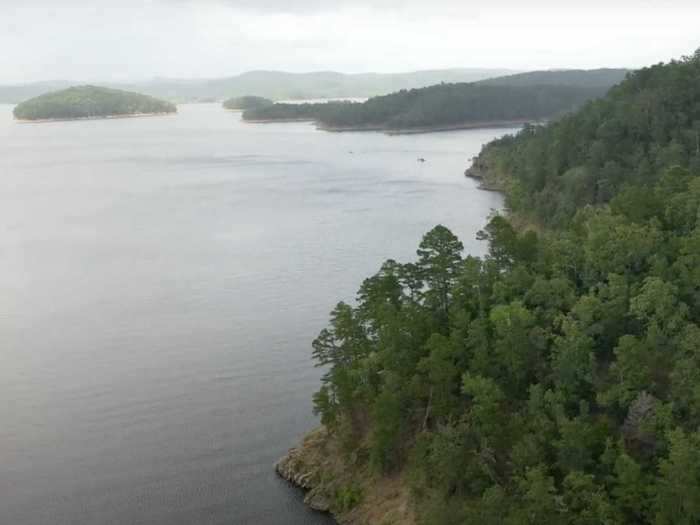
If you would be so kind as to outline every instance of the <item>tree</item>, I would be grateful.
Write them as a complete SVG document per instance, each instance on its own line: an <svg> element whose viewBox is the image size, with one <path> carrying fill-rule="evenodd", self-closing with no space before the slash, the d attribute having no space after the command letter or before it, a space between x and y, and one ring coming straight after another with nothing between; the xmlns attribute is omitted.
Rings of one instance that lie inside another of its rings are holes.
<svg viewBox="0 0 700 525"><path fill-rule="evenodd" d="M492 308L489 319L493 332L493 350L492 355L499 373L498 379L506 383L510 394L518 397L524 395L530 382L534 379L541 363L540 349L533 336L533 330L535 326L535 318L521 302L515 301L507 305L499 305Z"/></svg>
<svg viewBox="0 0 700 525"><path fill-rule="evenodd" d="M404 396L395 379L388 388L384 388L377 398L374 404L372 413L374 424L371 438L370 455L370 462L375 469L381 472L387 472L397 467L400 461L402 443L401 438L404 431Z"/></svg>
<svg viewBox="0 0 700 525"><path fill-rule="evenodd" d="M653 492L652 479L643 471L641 465L623 451L615 459L614 470L613 487L611 493L620 513L625 517L626 522L635 523L646 522L649 511L650 503L648 495Z"/></svg>
<svg viewBox="0 0 700 525"><path fill-rule="evenodd" d="M518 239L517 234L509 221L500 215L495 215L489 222L485 228L477 233L477 240L488 241L489 249L489 257L496 262L499 268L506 268L515 262L518 252Z"/></svg>
<svg viewBox="0 0 700 525"><path fill-rule="evenodd" d="M509 517L507 524L518 525L539 525L543 524L556 525L565 523L564 510L559 500L553 478L549 476L545 466L539 466L528 470L526 474L518 483L518 488L521 495L519 504Z"/></svg>
<svg viewBox="0 0 700 525"><path fill-rule="evenodd" d="M353 309L345 303L339 303L331 314L331 328L322 330L313 343L313 356L318 366L328 368L322 379L323 386L314 398L316 412L320 413L325 424L333 427L337 421L338 415L343 411L347 412L355 424L358 416L357 410L363 411L363 407L357 403L362 396L362 388L368 385L361 372L360 363L370 353L370 346L364 328Z"/></svg>
<svg viewBox="0 0 700 525"><path fill-rule="evenodd" d="M493 380L467 372L463 375L462 382L463 393L469 397L471 401L469 406L467 418L475 432L482 438L494 442L498 441L503 423L501 419L501 407L506 398L498 384Z"/></svg>
<svg viewBox="0 0 700 525"><path fill-rule="evenodd" d="M593 476L579 471L574 471L567 475L563 482L563 505L565 509L567 523L571 525L616 525L620 521L604 489L598 484Z"/></svg>
<svg viewBox="0 0 700 525"><path fill-rule="evenodd" d="M683 334L679 339L677 357L674 361L673 368L670 374L671 386L671 393L674 405L687 428L698 428L700 424L700 328L695 325L688 325Z"/></svg>
<svg viewBox="0 0 700 525"><path fill-rule="evenodd" d="M657 485L656 502L656 514L655 525L697 525L700 521L700 465L700 434L696 433L688 434L678 429L670 433L669 438L670 445L669 456L660 463L659 470L661 476Z"/></svg>
<svg viewBox="0 0 700 525"><path fill-rule="evenodd" d="M426 345L429 354L419 362L418 369L423 392L427 392L427 397L425 413L421 428L426 429L431 418L443 421L451 414L455 413L459 406L459 371L454 362L454 353L450 339L438 334L432 334Z"/></svg>
<svg viewBox="0 0 700 525"><path fill-rule="evenodd" d="M555 338L554 350L552 354L552 369L554 383L570 404L577 404L581 400L592 400L592 393L596 366L595 351L595 344L593 338L582 330L580 324L568 318L562 321L562 329L563 335Z"/></svg>
<svg viewBox="0 0 700 525"><path fill-rule="evenodd" d="M642 273L648 264L650 257L658 251L660 242L660 233L652 226L640 225L627 222L624 218L612 215L608 210L598 211L586 224L588 232L584 244L587 265L589 269L588 279L593 283L603 280L608 274L614 274L625 275L631 278Z"/></svg>
<svg viewBox="0 0 700 525"><path fill-rule="evenodd" d="M456 279L462 259L461 254L464 248L458 238L446 227L438 225L424 236L417 251L419 259L417 264L420 274L427 286L425 294L426 303L433 306L439 313L444 323L447 318L450 304L451 290Z"/></svg>

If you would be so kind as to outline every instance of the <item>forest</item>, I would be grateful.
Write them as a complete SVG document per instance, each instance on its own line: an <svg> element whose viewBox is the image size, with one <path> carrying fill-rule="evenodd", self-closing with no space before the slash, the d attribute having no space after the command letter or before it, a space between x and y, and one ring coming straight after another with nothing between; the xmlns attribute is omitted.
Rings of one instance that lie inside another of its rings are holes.
<svg viewBox="0 0 700 525"><path fill-rule="evenodd" d="M327 109L336 107L342 105L349 105L354 103L348 102L323 102L319 103L305 103L301 104L293 103L276 103L247 110L243 112L242 118L247 121L257 122L266 121L315 121L319 120L319 115Z"/></svg>
<svg viewBox="0 0 700 525"><path fill-rule="evenodd" d="M69 119L148 114L158 114L173 113L177 111L176 105L146 95L113 89L91 86L79 86L44 94L17 105L14 110L14 117L21 120Z"/></svg>
<svg viewBox="0 0 700 525"><path fill-rule="evenodd" d="M402 90L389 95L374 97L362 103L336 102L309 104L277 104L244 112L243 119L253 121L284 120L314 120L322 128L331 130L360 129L372 129L390 131L443 128L546 120L575 109L590 100L602 96L616 82L624 77L624 70L597 70L593 71L541 72L528 73L473 83L444 83L420 89Z"/></svg>
<svg viewBox="0 0 700 525"><path fill-rule="evenodd" d="M516 212L528 214L530 218L550 226L566 224L573 218L577 210L589 204L596 205L607 203L629 184L654 184L665 168L675 165L687 166L696 172L700 167L700 101L698 95L700 81L699 54L668 64L659 64L631 74L626 81L613 88L607 97L589 102L581 111L566 116L549 126L528 126L516 136L508 136L486 146L474 165L487 176L497 180L504 174L509 181L504 187L510 208Z"/></svg>
<svg viewBox="0 0 700 525"><path fill-rule="evenodd" d="M313 345L313 357L326 372L313 403L326 428L342 445L348 464L365 467L379 476L406 475L421 524L478 523L484 525L557 524L578 525L611 524L691 525L700 523L700 140L700 51L693 56L635 72L605 98L554 124L532 128L486 147L481 162L496 164L514 214L530 212L545 225L539 228L515 228L508 216L494 215L478 236L490 248L485 258L463 256L463 245L445 226L436 226L421 239L415 262L388 261L360 286L355 304L339 303Z"/></svg>
<svg viewBox="0 0 700 525"><path fill-rule="evenodd" d="M236 97L230 98L223 102L223 108L231 110L241 110L243 111L275 104L272 100L263 97L253 96L243 96L241 97Z"/></svg>

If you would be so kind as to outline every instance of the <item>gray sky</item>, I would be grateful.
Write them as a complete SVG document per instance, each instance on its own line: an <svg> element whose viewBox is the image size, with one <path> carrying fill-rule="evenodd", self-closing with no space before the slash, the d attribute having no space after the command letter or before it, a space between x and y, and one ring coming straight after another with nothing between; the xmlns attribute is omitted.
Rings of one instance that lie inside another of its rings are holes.
<svg viewBox="0 0 700 525"><path fill-rule="evenodd" d="M196 0L0 0L0 84L54 79L89 80L139 80L158 76L178 78L227 76L253 69L274 69L292 71L333 70L348 72L389 72L456 67L485 67L523 69L617 67L638 67L690 53L700 46L700 0L591 0L587 1L545 0Z"/></svg>

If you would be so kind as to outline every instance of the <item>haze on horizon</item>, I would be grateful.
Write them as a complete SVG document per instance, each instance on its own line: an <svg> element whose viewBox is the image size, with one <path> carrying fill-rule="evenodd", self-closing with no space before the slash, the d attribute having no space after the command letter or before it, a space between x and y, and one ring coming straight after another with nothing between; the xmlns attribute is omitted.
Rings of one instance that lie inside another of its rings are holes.
<svg viewBox="0 0 700 525"><path fill-rule="evenodd" d="M461 67L500 68L523 70L564 68L639 67L689 54L700 45L697 31L700 3L690 0L594 0L563 3L552 0L535 0L526 6L515 0L431 0L335 0L120 0L4 0L0 29L0 85L62 79L80 81L135 81L155 78L209 78L229 76L251 70L371 72L394 72Z"/></svg>

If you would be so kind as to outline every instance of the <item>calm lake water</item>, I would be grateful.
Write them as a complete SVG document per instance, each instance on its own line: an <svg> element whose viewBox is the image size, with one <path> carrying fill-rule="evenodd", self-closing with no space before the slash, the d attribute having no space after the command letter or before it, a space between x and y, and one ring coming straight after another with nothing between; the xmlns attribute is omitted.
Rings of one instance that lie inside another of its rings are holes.
<svg viewBox="0 0 700 525"><path fill-rule="evenodd" d="M490 211L502 205L499 195L481 191L461 175L471 156L504 129L393 137L373 133L329 134L305 124L250 125L215 105L189 105L172 117L34 124L13 123L10 106L0 106L0 486L0 523L9 525L160 524L322 524L331 520L306 510L297 491L275 477L271 465L315 423L310 400L320 374L310 359L310 344L338 300L351 300L362 279L374 273L385 259L412 260L421 235L440 222L462 237L468 252L480 255L485 247L474 239Z"/></svg>

